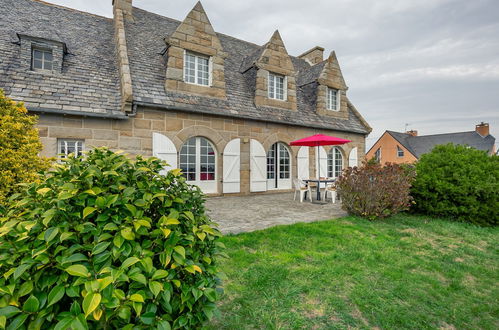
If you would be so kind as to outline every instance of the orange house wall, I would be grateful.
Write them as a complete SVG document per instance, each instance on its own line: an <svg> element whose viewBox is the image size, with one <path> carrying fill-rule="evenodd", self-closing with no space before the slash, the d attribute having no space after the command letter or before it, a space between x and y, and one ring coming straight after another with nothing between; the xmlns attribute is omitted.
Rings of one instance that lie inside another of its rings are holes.
<svg viewBox="0 0 499 330"><path fill-rule="evenodd" d="M418 159L412 154L395 139L388 133L385 132L382 136L373 146L366 155L366 159L368 160L374 157L376 150L381 147L381 159L380 163L384 164L388 162L393 163L413 163ZM397 145L404 151L404 157L397 157Z"/></svg>

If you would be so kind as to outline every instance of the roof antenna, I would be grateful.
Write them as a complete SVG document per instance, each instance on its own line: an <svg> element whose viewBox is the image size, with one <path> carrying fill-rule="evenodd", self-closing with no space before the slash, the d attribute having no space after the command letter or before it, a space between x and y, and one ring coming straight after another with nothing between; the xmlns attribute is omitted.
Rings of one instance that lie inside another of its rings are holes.
<svg viewBox="0 0 499 330"><path fill-rule="evenodd" d="M405 123L405 127L404 132L407 132L408 127L410 124L409 123Z"/></svg>

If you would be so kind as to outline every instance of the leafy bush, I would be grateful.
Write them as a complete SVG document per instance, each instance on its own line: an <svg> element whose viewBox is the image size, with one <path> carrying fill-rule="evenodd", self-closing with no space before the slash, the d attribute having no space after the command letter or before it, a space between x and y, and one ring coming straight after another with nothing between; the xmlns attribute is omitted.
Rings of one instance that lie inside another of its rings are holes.
<svg viewBox="0 0 499 330"><path fill-rule="evenodd" d="M49 160L37 157L42 148L37 130L34 126L37 120L35 116L28 115L26 109L22 103L16 103L5 96L0 88L0 207L4 204L7 197L19 190L17 183L32 182L38 179L38 172L49 168Z"/></svg>
<svg viewBox="0 0 499 330"><path fill-rule="evenodd" d="M415 200L414 211L431 215L448 217L481 225L498 225L499 219L499 156L489 156L486 152L464 146L448 144L435 147L431 152L422 156L416 166L417 176L411 193Z"/></svg>
<svg viewBox="0 0 499 330"><path fill-rule="evenodd" d="M351 214L357 215L370 219L382 218L390 216L407 209L410 205L411 199L409 192L411 184L414 178L415 172L413 166L404 166L396 164L387 164L383 166L375 162L365 162L361 167L347 168L337 181L336 185L339 194L342 200L342 207Z"/></svg>
<svg viewBox="0 0 499 330"><path fill-rule="evenodd" d="M170 171L164 176L158 174L165 164L159 160L138 158L134 161L101 147L90 152L84 157L70 159L55 168L42 183L33 183L23 192L10 198L12 205L5 218L1 218L0 237L0 321L0 325L7 323L13 328L22 324L34 329L59 329L112 328L133 329L197 327L212 316L217 296L217 258L223 245L218 240L220 233L205 214L204 201L199 188L188 185L178 169Z"/></svg>

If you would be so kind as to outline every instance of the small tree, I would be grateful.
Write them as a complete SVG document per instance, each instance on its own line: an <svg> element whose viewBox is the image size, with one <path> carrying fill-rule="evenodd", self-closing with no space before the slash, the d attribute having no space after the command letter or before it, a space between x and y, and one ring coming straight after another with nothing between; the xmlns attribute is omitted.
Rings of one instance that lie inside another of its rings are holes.
<svg viewBox="0 0 499 330"><path fill-rule="evenodd" d="M498 225L499 221L499 156L490 156L484 151L459 145L448 144L435 147L430 153L424 154L416 165L417 177L412 188L411 193L415 200L414 211L436 216L441 216L482 225Z"/></svg>
<svg viewBox="0 0 499 330"><path fill-rule="evenodd" d="M27 110L22 103L17 103L6 97L0 88L0 206L5 204L6 198L19 190L18 183L32 182L38 179L38 172L47 169L50 164L49 160L37 156L43 147L39 139L38 131L34 126L37 121L37 117L27 114Z"/></svg>
<svg viewBox="0 0 499 330"><path fill-rule="evenodd" d="M371 219L382 218L390 216L409 208L411 200L409 193L410 186L414 178L415 172L412 166L393 164L386 163L385 167L376 162L369 161L364 163L361 167L355 167L346 169L336 183L338 191L342 200L342 207L349 213Z"/></svg>
<svg viewBox="0 0 499 330"><path fill-rule="evenodd" d="M33 183L11 198L12 204L5 217L0 220L0 325L10 324L12 329L87 329L160 329L197 328L212 316L217 296L218 274L218 256L223 246L218 240L220 233L205 213L203 196L199 188L187 184L179 169L172 170L165 175L159 174L165 164L156 158L133 160L101 147L88 152L85 157L71 158L48 173L42 183Z"/></svg>

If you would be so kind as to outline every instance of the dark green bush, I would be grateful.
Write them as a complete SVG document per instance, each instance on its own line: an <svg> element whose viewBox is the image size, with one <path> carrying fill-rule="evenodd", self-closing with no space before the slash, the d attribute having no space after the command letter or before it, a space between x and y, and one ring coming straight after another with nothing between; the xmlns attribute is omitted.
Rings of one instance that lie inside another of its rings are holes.
<svg viewBox="0 0 499 330"><path fill-rule="evenodd" d="M383 166L376 162L368 161L360 167L349 168L345 169L336 183L337 189L342 201L342 208L352 214L371 219L383 218L388 217L409 208L411 202L411 198L409 194L411 183L414 178L415 172L412 166L393 164L388 163Z"/></svg>
<svg viewBox="0 0 499 330"><path fill-rule="evenodd" d="M178 168L163 176L158 174L165 164L154 158L132 160L103 148L90 151L84 158L70 159L47 174L44 182L31 184L20 194L13 196L6 216L0 219L0 305L0 325L13 329L26 326L30 329L84 329L88 328L127 329L145 329L196 328L211 317L215 308L218 279L217 258L223 245L217 241L220 234L205 213L203 196L197 187L187 185Z"/></svg>
<svg viewBox="0 0 499 330"><path fill-rule="evenodd" d="M435 147L430 153L423 155L416 165L417 176L411 191L416 203L413 208L413 211L430 215L445 217L481 225L497 225L499 221L499 156L489 156L486 152L464 146L448 144Z"/></svg>

